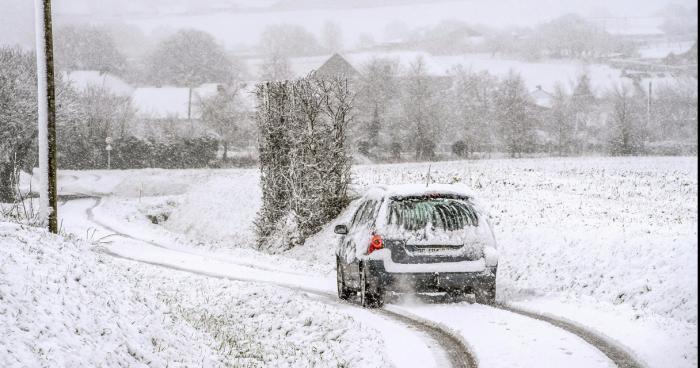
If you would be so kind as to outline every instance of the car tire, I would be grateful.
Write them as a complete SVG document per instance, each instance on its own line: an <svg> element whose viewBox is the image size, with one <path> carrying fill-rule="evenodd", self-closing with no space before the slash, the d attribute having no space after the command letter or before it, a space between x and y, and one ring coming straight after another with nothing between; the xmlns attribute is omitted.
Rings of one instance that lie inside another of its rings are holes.
<svg viewBox="0 0 700 368"><path fill-rule="evenodd" d="M336 259L336 268L335 266L336 281L338 285L338 298L344 300L348 300L352 294L352 289L351 289L345 285L345 276L343 272L342 266L340 264L340 260Z"/></svg>
<svg viewBox="0 0 700 368"><path fill-rule="evenodd" d="M337 287L338 297L342 300L348 300L352 294L352 290L346 286L345 281L344 275L341 264L339 259L337 259L337 268L336 266L337 273Z"/></svg>
<svg viewBox="0 0 700 368"><path fill-rule="evenodd" d="M379 308L383 306L384 302L384 294L377 282L370 277L368 269L363 264L360 270L360 287L360 302L363 308Z"/></svg>
<svg viewBox="0 0 700 368"><path fill-rule="evenodd" d="M496 288L495 281L491 282L493 283L486 284L479 287L475 288L474 293L476 303L492 305L495 304L496 296Z"/></svg>

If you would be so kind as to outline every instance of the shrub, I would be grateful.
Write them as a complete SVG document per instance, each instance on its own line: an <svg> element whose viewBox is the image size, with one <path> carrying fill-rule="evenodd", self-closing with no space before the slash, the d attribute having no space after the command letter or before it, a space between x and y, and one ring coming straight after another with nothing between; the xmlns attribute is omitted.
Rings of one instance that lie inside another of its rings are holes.
<svg viewBox="0 0 700 368"><path fill-rule="evenodd" d="M452 153L458 157L462 158L466 157L468 152L467 150L467 146L465 142L461 140L459 140L452 144L451 151L452 149Z"/></svg>
<svg viewBox="0 0 700 368"><path fill-rule="evenodd" d="M289 82L271 82L257 86L258 105L256 119L260 133L260 162L263 203L256 222L259 247L272 251L282 251L303 243L306 238L319 230L326 223L336 217L349 202L347 191L350 180L350 169L351 161L346 142L346 131L350 120L351 98L346 80L339 79L327 80L318 80L309 77Z"/></svg>

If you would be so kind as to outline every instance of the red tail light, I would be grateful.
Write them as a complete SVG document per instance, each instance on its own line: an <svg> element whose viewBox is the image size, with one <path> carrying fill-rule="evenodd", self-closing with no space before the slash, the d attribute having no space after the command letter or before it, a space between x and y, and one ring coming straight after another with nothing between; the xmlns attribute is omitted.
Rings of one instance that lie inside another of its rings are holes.
<svg viewBox="0 0 700 368"><path fill-rule="evenodd" d="M381 236L377 234L373 234L368 248L367 254L371 254L373 251L378 250L383 248L383 240Z"/></svg>

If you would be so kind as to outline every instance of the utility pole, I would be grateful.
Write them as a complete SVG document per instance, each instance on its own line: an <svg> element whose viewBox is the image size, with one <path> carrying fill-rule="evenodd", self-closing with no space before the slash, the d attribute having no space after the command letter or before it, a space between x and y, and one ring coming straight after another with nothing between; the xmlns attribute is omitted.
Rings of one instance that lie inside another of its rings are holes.
<svg viewBox="0 0 700 368"><path fill-rule="evenodd" d="M647 103L646 120L644 128L642 134L642 150L645 151L646 149L646 141L648 137L648 130L651 125L651 112L652 90L652 82L649 80L648 84Z"/></svg>
<svg viewBox="0 0 700 368"><path fill-rule="evenodd" d="M105 148L107 153L107 169L110 170L111 168L111 153L112 149L113 149L111 145L113 142L113 140L111 136L107 136L105 140L106 146Z"/></svg>
<svg viewBox="0 0 700 368"><path fill-rule="evenodd" d="M51 0L35 0L35 24L38 100L39 161L41 180L41 191L40 196L42 220L47 222L49 232L58 233L57 192L57 178L55 108L55 95L53 57L52 23L51 18Z"/></svg>
<svg viewBox="0 0 700 368"><path fill-rule="evenodd" d="M188 88L188 103L187 118L190 125L190 132L193 136L194 134L194 126L192 120L191 114L192 110L192 88L190 85Z"/></svg>

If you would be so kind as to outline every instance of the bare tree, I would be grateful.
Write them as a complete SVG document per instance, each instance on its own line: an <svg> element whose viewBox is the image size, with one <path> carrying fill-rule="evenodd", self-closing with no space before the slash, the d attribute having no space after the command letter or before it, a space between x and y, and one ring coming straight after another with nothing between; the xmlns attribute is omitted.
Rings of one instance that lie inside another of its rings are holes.
<svg viewBox="0 0 700 368"><path fill-rule="evenodd" d="M204 123L218 134L224 149L222 160L227 162L229 147L236 135L242 130L240 126L245 118L245 114L241 106L240 97L240 88L236 86L227 87L220 84L216 94L199 102L201 114L201 118Z"/></svg>
<svg viewBox="0 0 700 368"><path fill-rule="evenodd" d="M698 98L697 79L688 77L689 78L678 78L672 82L658 85L651 101L652 125L648 127L648 135L650 139L657 141L667 141L684 142L695 145L697 150L698 138Z"/></svg>
<svg viewBox="0 0 700 368"><path fill-rule="evenodd" d="M556 84L554 91L552 107L548 114L549 120L549 129L554 135L557 152L558 156L563 156L571 151L575 133L574 128L574 118L571 113L570 96L565 92L564 87L560 84Z"/></svg>
<svg viewBox="0 0 700 368"><path fill-rule="evenodd" d="M263 51L268 55L279 54L289 57L294 56L304 56L318 54L322 49L319 45L318 41L314 35L309 32L303 27L298 25L284 24L278 24L265 27L260 37L260 44Z"/></svg>
<svg viewBox="0 0 700 368"><path fill-rule="evenodd" d="M609 100L611 104L612 121L610 143L610 149L612 154L617 155L630 155L640 153L642 135L641 130L641 116L639 112L643 111L640 97L633 88L625 84L620 84L615 86L609 93Z"/></svg>
<svg viewBox="0 0 700 368"><path fill-rule="evenodd" d="M523 152L525 152L529 146L532 139L532 116L529 111L532 104L531 100L523 79L519 74L511 70L507 76L502 79L495 93L495 101L496 117L499 124L501 136L511 157L521 157Z"/></svg>
<svg viewBox="0 0 700 368"><path fill-rule="evenodd" d="M403 112L402 116L408 136L407 143L415 149L415 160L429 160L434 159L440 123L439 110L437 104L436 94L434 90L434 81L428 74L425 60L419 56L415 61L411 63L403 87L402 102Z"/></svg>
<svg viewBox="0 0 700 368"><path fill-rule="evenodd" d="M90 25L79 26L71 25L60 28L56 31L56 62L58 69L69 71L80 70L94 70L119 74L125 71L126 59L118 49L112 36L106 28Z"/></svg>
<svg viewBox="0 0 700 368"><path fill-rule="evenodd" d="M455 138L460 138L462 148L458 150L467 158L476 151L489 149L493 143L495 133L493 129L493 98L495 89L497 85L497 80L487 72L476 73L457 65L450 72L454 79L450 90L448 105L451 125L450 129L454 132L461 132L454 135Z"/></svg>
<svg viewBox="0 0 700 368"><path fill-rule="evenodd" d="M209 82L228 84L238 79L239 72L221 45L219 45L211 35L205 32L196 30L181 30L161 42L150 56L148 60L146 79L151 83L158 85L168 85L194 87Z"/></svg>
<svg viewBox="0 0 700 368"><path fill-rule="evenodd" d="M278 50L271 50L262 63L260 70L260 79L264 81L278 81L287 80L293 78L293 74L290 67L288 57L283 54Z"/></svg>
<svg viewBox="0 0 700 368"><path fill-rule="evenodd" d="M396 118L396 101L399 96L398 65L397 60L374 58L362 66L355 88L357 90L356 103L358 114L355 135L359 137L363 154L375 156L385 147L383 143L387 141L383 136L387 133L387 129Z"/></svg>
<svg viewBox="0 0 700 368"><path fill-rule="evenodd" d="M590 76L586 71L579 75L573 88L573 92L569 101L569 113L574 121L570 145L572 152L578 154L583 153L585 142L596 139L597 132L591 131L591 127L597 117L599 111L598 100L593 91Z"/></svg>

